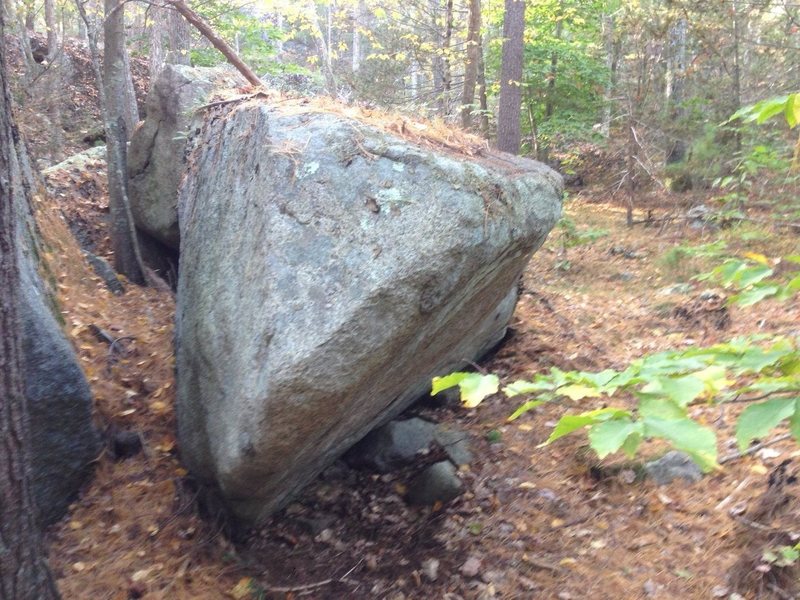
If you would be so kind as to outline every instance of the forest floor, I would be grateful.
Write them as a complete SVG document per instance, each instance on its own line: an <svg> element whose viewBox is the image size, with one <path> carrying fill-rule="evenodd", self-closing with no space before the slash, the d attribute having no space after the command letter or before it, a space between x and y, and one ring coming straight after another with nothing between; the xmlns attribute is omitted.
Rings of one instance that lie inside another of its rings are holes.
<svg viewBox="0 0 800 600"><path fill-rule="evenodd" d="M179 461L175 437L172 326L174 301L170 294L129 285L125 296L112 296L84 265L64 221L77 226L101 256L109 252L105 228L107 205L102 161L51 176L49 182L59 206L41 202L40 220L67 327L94 390L98 423L108 432L136 431L144 443L144 453L118 461L107 451L98 459L94 478L64 520L49 531L50 558L64 598L237 598L386 598L390 599L471 598L728 598L727 575L761 554L731 514L758 503L774 466L800 453L788 440L732 462L695 484L677 482L663 487L634 476L637 464L613 458L598 462L588 450L586 436L574 435L540 448L565 406L548 404L508 423L517 403L496 395L474 410L425 400L408 413L456 424L472 435L476 459L462 474L468 492L449 505L433 510L410 509L400 497L413 468L379 476L334 465L282 512L234 544L218 525L198 516L193 489ZM529 265L508 341L482 367L510 381L555 367L588 370L624 367L630 360L663 349L705 345L752 333L798 334L800 301L762 303L746 309L725 306L723 289L701 296L709 287L690 278L716 264L713 259L689 256L673 249L725 240L728 253L759 252L774 258L798 251L797 233L746 223L727 229L692 228L682 219L626 228L624 211L598 189L571 195L564 208L571 226L557 227ZM733 450L732 412L702 405L692 414L718 431L721 456ZM92 324L126 340L115 351L92 334ZM783 517L796 524L800 507L794 500ZM662 454L664 448L644 446L642 459ZM651 216L659 218L668 212L654 208ZM576 410L594 406L586 399Z"/></svg>

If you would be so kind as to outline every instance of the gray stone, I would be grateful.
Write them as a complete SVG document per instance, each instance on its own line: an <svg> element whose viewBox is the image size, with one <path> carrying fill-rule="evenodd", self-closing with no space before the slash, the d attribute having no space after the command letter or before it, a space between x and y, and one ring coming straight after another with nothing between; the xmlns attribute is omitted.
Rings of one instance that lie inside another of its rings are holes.
<svg viewBox="0 0 800 600"><path fill-rule="evenodd" d="M108 288L113 294L118 295L124 294L125 290L124 286L118 277L116 273L109 263L103 259L85 250L84 253L85 257L96 273L104 282Z"/></svg>
<svg viewBox="0 0 800 600"><path fill-rule="evenodd" d="M91 421L92 397L90 389L71 346L54 315L56 308L53 298L42 282L39 274L37 241L33 237L29 212L21 225L22 231L20 253L22 346L23 356L23 377L30 419L32 458L32 484L34 497L40 512L40 522L44 525L52 523L62 517L91 471L91 465L100 453L100 439Z"/></svg>
<svg viewBox="0 0 800 600"><path fill-rule="evenodd" d="M463 486L456 469L450 461L442 461L430 465L409 484L407 498L410 504L420 506L429 506L439 502L444 504L459 496L463 491Z"/></svg>
<svg viewBox="0 0 800 600"><path fill-rule="evenodd" d="M456 430L443 425L439 425L434 432L435 441L445 450L451 462L458 466L469 464L473 458L472 453L470 449L469 434L465 432Z"/></svg>
<svg viewBox="0 0 800 600"><path fill-rule="evenodd" d="M185 170L187 139L193 129L194 111L205 102L215 89L234 87L246 83L236 72L227 67L204 68L167 64L147 95L145 121L132 133L128 156L129 192L131 208L136 226L168 246L177 249L179 245L179 232L177 220L177 189Z"/></svg>
<svg viewBox="0 0 800 600"><path fill-rule="evenodd" d="M670 451L660 458L656 460L646 463L644 468L647 475L658 485L665 485L670 483L676 479L682 479L693 483L701 480L703 476L702 470L687 454L677 451Z"/></svg>
<svg viewBox="0 0 800 600"><path fill-rule="evenodd" d="M176 318L177 413L182 458L199 481L220 490L234 514L246 521L259 521L285 504L313 477L374 428L391 420L430 389L431 378L463 367L502 341L516 302L518 277L561 213L561 177L540 163L487 151L478 159L421 147L370 126L333 113L301 112L252 100L206 122L179 193L181 257Z"/></svg>
<svg viewBox="0 0 800 600"><path fill-rule="evenodd" d="M434 446L440 446L456 466L468 464L472 459L468 433L443 425L439 425L417 418L410 419L392 421L372 431L362 440L347 452L346 456L349 463L357 467L371 469L378 472L385 473L410 463L420 454Z"/></svg>
<svg viewBox="0 0 800 600"><path fill-rule="evenodd" d="M385 473L410 462L421 452L429 448L434 441L436 424L417 418L392 421L372 431L346 454L348 461L354 466L371 469L381 473Z"/></svg>

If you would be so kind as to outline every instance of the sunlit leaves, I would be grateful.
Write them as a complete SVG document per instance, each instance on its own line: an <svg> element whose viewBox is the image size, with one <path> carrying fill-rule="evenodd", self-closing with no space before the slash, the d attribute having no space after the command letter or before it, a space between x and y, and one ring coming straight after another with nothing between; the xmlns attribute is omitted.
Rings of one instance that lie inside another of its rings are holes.
<svg viewBox="0 0 800 600"><path fill-rule="evenodd" d="M762 437L784 420L794 416L797 407L798 399L792 398L777 398L748 406L743 412L737 424L736 435L737 442L740 450L745 450L752 440Z"/></svg>
<svg viewBox="0 0 800 600"><path fill-rule="evenodd" d="M550 372L537 374L531 381L518 380L502 388L506 397L529 396L508 419L513 421L533 409L557 400L571 404L586 405L621 391L637 401L635 408L607 407L576 413L570 411L559 418L543 446L576 432L586 430L591 448L602 458L619 451L633 455L644 439L660 439L687 453L706 471L717 468L716 436L713 431L690 418L687 408L701 401L747 400L748 396L771 399L748 406L739 418L735 436L741 450L753 440L765 436L775 427L786 421L793 435L800 441L800 351L797 339L754 337L735 339L708 347L658 353L633 361L624 371L606 370L595 373L551 368ZM465 373L456 373L434 380L434 392L456 386L460 386L465 406L475 406L498 389L500 383L493 376Z"/></svg>
<svg viewBox="0 0 800 600"><path fill-rule="evenodd" d="M730 121L740 119L745 122L754 122L761 124L778 115L782 115L790 128L794 128L800 121L800 93L794 93L792 94L775 97L763 100L755 104L741 108L730 118Z"/></svg>
<svg viewBox="0 0 800 600"><path fill-rule="evenodd" d="M644 428L644 435L648 437L665 439L677 449L685 452L690 455L699 466L705 471L709 471L717 467L717 457L716 436L712 430L699 424L691 419L663 419L655 417L648 417L643 420Z"/></svg>
<svg viewBox="0 0 800 600"><path fill-rule="evenodd" d="M435 377L432 382L432 388L431 395L435 395L444 390L457 386L460 388L461 400L465 407L469 408L473 408L477 406L487 397L497 392L499 388L499 379L496 374L484 375L476 373L457 372L443 377Z"/></svg>

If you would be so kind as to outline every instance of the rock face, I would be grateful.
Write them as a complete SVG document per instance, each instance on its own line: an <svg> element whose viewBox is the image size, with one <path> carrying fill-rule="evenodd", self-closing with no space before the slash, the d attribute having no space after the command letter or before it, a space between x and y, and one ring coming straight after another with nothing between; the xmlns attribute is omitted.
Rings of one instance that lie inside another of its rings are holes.
<svg viewBox="0 0 800 600"><path fill-rule="evenodd" d="M238 74L226 68L204 68L179 65L167 65L158 77L147 98L145 122L132 134L128 158L129 174L129 192L132 211L137 227L168 246L177 249L179 244L177 217L177 189L184 171L186 142L194 116L193 111L207 99L215 88L239 86L245 82Z"/></svg>
<svg viewBox="0 0 800 600"><path fill-rule="evenodd" d="M21 240L19 261L21 281L20 317L22 325L23 376L30 419L32 454L33 493L40 511L40 521L44 526L62 517L83 483L91 472L91 465L100 452L100 440L91 420L92 395L73 350L54 315L54 306L39 277L31 215L25 206L19 210Z"/></svg>
<svg viewBox="0 0 800 600"><path fill-rule="evenodd" d="M323 468L377 426L390 420L429 389L431 377L455 370L500 342L516 303L518 277L561 213L561 179L542 164L507 155L490 154L478 160L428 150L338 114L272 108L252 100L211 118L203 128L179 194L181 258L176 321L179 437L183 459L198 479L217 490L233 513L245 521L258 521L283 505Z"/></svg>

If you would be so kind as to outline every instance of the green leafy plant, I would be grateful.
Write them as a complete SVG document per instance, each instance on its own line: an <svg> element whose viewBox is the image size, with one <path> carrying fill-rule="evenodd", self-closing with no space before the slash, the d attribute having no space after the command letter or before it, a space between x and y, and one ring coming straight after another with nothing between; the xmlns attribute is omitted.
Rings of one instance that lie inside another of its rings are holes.
<svg viewBox="0 0 800 600"><path fill-rule="evenodd" d="M689 454L706 472L717 467L716 435L712 429L695 421L689 414L689 408L698 403L750 402L739 418L736 430L737 443L742 452L755 439L762 437L782 422L788 422L792 435L800 442L800 340L788 338L765 339L737 338L730 342L703 348L658 353L634 361L622 371L608 369L600 372L566 371L553 367L549 373L536 375L532 380L519 380L502 387L502 391L507 398L528 397L508 419L512 420L545 403L557 402L578 405L587 398L603 398L605 403L612 398L624 395L633 400L633 406L610 406L561 416L543 446L574 432L586 431L591 448L602 458L621 450L631 458L645 439L660 439ZM498 376L475 373L455 373L446 377L434 379L434 392L458 385L462 387L462 399L467 407L477 407L482 400L498 391Z"/></svg>
<svg viewBox="0 0 800 600"><path fill-rule="evenodd" d="M800 292L800 274L797 274L787 282L783 282L778 278L774 277L775 271L770 265L769 259L763 255L755 253L746 253L744 258L732 258L727 260L721 265L709 272L696 277L696 279L705 281L710 280L718 282L726 288L734 290L734 294L730 296L729 302L742 306L749 306L768 298L773 298L779 300L785 300ZM800 265L800 255L792 255L781 260Z"/></svg>

